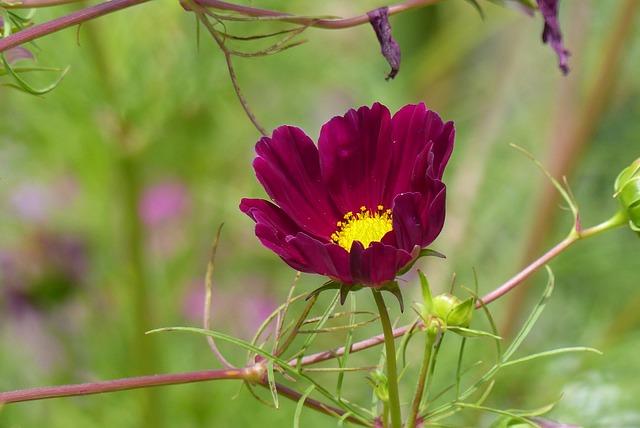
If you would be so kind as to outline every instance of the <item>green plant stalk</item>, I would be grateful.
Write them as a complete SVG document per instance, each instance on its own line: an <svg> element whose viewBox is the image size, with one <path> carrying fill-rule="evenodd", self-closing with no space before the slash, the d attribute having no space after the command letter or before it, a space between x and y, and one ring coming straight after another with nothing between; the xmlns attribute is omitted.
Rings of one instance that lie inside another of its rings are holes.
<svg viewBox="0 0 640 428"><path fill-rule="evenodd" d="M391 428L402 428L402 423L398 384L398 377L395 347L395 340L393 330L384 300L380 292L372 288L373 294L380 316L385 342L388 390L389 398L389 411L391 418Z"/></svg>
<svg viewBox="0 0 640 428"><path fill-rule="evenodd" d="M432 353L437 335L433 335L430 331L427 331L422 363L417 384L416 391L410 410L406 424L406 428L414 428L416 419L420 410L420 405L425 389L426 381L427 379L432 358Z"/></svg>
<svg viewBox="0 0 640 428"><path fill-rule="evenodd" d="M128 339L132 341L132 369L135 374L150 375L158 372L158 338L145 336L144 332L155 326L153 311L150 304L150 295L146 276L143 245L144 239L144 231L138 215L138 203L140 196L139 160L137 156L132 154L123 154L120 161L124 198L123 203L125 238L127 249L128 266L131 282L128 286L131 305L134 314L133 331L134 336ZM141 390L138 396L141 404L141 413L148 426L159 427L164 426L160 401L160 392L154 388Z"/></svg>

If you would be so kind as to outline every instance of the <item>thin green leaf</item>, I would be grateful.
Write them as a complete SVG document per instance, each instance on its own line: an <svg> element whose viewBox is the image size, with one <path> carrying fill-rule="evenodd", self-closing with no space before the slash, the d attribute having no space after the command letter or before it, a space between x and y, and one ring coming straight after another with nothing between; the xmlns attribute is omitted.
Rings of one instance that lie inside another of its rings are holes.
<svg viewBox="0 0 640 428"><path fill-rule="evenodd" d="M296 408L294 415L294 428L300 428L300 419L302 411L304 407L304 404L306 400L315 388L315 385L310 385L305 391L300 398L297 403Z"/></svg>
<svg viewBox="0 0 640 428"><path fill-rule="evenodd" d="M351 346L353 342L353 331L349 330L346 337L345 342L344 348L345 350L342 358L338 358L339 367L343 368L347 366L347 361L350 354ZM344 379L344 373L340 372L338 375L336 389L338 399L341 399L342 395L342 386ZM356 306L356 299L352 297L351 300L351 307L349 323L352 324L355 322L355 316L357 307Z"/></svg>
<svg viewBox="0 0 640 428"><path fill-rule="evenodd" d="M331 367L313 368L305 367L300 370L304 373L317 372L331 373L335 372L339 373L376 370L381 368L384 366L362 366L358 367Z"/></svg>
<svg viewBox="0 0 640 428"><path fill-rule="evenodd" d="M482 394L475 404L479 406L487 399L495 384L495 380L491 380L491 381L484 392Z"/></svg>
<svg viewBox="0 0 640 428"><path fill-rule="evenodd" d="M540 300L528 318L519 332L503 355L502 360L504 362L508 361L509 359L522 343L530 332L544 309L548 300L552 293L554 285L554 277L551 270L547 265L545 267L549 276L548 283Z"/></svg>
<svg viewBox="0 0 640 428"><path fill-rule="evenodd" d="M311 334L332 333L346 330L351 331L356 328L362 327L370 324L378 320L379 315L373 314L375 316L372 319L356 323L340 326L329 327L307 330L299 330L298 333L301 334Z"/></svg>
<svg viewBox="0 0 640 428"><path fill-rule="evenodd" d="M29 84L16 73L6 59L4 53L0 53L0 59L5 70L12 78L16 83L16 85L9 85L25 91L34 95L42 95L47 93L56 88L69 71L70 67L63 69L59 77L51 83L51 84L40 89L37 89Z"/></svg>
<svg viewBox="0 0 640 428"><path fill-rule="evenodd" d="M267 378L269 387L272 397L275 409L279 409L279 401L277 387L275 379L274 370L274 360L269 360L267 364Z"/></svg>
<svg viewBox="0 0 640 428"><path fill-rule="evenodd" d="M344 400L340 401L334 395L318 384L315 380L291 365L286 361L263 350L249 343L223 333L191 327L168 327L149 331L145 334L150 334L168 331L187 332L210 336L236 345L251 351L261 356L277 365L289 373L297 376L315 385L317 391L323 395L337 406L346 407L353 413L353 416L365 422L368 420L368 417L360 414L354 406L347 405Z"/></svg>
<svg viewBox="0 0 640 428"><path fill-rule="evenodd" d="M474 299L480 304L483 311L490 325L492 333L496 337L500 337L498 333L497 326L488 308L484 302L479 297L476 290L475 292L465 288L469 292L473 295ZM502 360L501 340L495 339L497 356L498 360ZM477 287L477 277L476 279L476 289Z"/></svg>
<svg viewBox="0 0 640 428"><path fill-rule="evenodd" d="M509 361L502 364L502 367L505 367L527 362L537 359L546 357L551 356L559 355L567 353L580 352L590 352L595 353L599 355L603 355L603 353L595 348L585 347L568 347L541 352L524 357L514 360Z"/></svg>
<svg viewBox="0 0 640 428"><path fill-rule="evenodd" d="M568 205L572 213L574 220L574 226L573 230L579 231L579 208L566 182L564 187L554 178L534 156L523 148L511 143L510 146L518 150L527 156L545 175L557 190Z"/></svg>
<svg viewBox="0 0 640 428"><path fill-rule="evenodd" d="M268 360L272 360L280 366L293 373L297 373L296 369L288 364L288 362L263 350L252 344L221 332L192 327L167 327L155 329L145 333L147 334L153 334L161 332L173 332L171 331L193 333L213 337L233 344L241 347L263 357Z"/></svg>
<svg viewBox="0 0 640 428"><path fill-rule="evenodd" d="M489 337L498 340L502 340L501 337L491 333L480 330L471 329L462 327L452 326L448 326L446 330L451 331L464 337L472 338L481 337Z"/></svg>
<svg viewBox="0 0 640 428"><path fill-rule="evenodd" d="M336 294L330 304L326 308L323 314L320 319L317 323L317 328L319 329L323 327L329 319L338 302L339 294ZM311 345L317 336L317 333L310 333L306 338L300 349L303 354Z"/></svg>
<svg viewBox="0 0 640 428"><path fill-rule="evenodd" d="M409 343L411 339L417 331L416 327L420 321L420 319L416 319L412 325L411 328L407 329L403 335L398 348L400 350L399 355L399 359L401 355L403 367L407 367L406 358L406 351Z"/></svg>
<svg viewBox="0 0 640 428"><path fill-rule="evenodd" d="M429 284L427 278L421 270L418 270L418 273L420 280L422 292L423 302L428 314L433 313L434 307L433 299Z"/></svg>
<svg viewBox="0 0 640 428"><path fill-rule="evenodd" d="M460 349L458 354L458 358L456 370L456 376L455 393L456 401L460 394L460 389L462 378L462 364L463 360L466 341L466 338L463 337L461 341Z"/></svg>
<svg viewBox="0 0 640 428"><path fill-rule="evenodd" d="M461 403L455 403L455 405L460 407L472 409L478 411L482 411L501 415L510 417L523 423L527 425L535 428L539 428L537 424L529 420L522 416L516 414L509 411L497 409L460 402Z"/></svg>
<svg viewBox="0 0 640 428"><path fill-rule="evenodd" d="M274 343L273 348L273 353L277 354L280 347L280 342L282 338L283 334L283 327L288 310L292 300L293 293L301 274L298 271L291 286L286 300L281 311L276 311L277 315L276 334Z"/></svg>

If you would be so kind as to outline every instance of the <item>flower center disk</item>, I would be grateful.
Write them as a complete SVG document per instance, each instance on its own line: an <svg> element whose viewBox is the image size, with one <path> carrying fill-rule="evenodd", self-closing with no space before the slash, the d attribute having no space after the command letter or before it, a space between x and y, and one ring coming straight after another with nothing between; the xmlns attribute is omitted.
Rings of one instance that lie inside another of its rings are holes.
<svg viewBox="0 0 640 428"><path fill-rule="evenodd" d="M392 214L390 209L385 210L383 206L379 205L376 211L369 210L364 206L360 208L360 212L354 215L352 211L344 215L344 221L337 222L338 230L330 236L332 241L348 251L349 252L354 241L359 241L365 249L373 242L380 242L386 233L392 230Z"/></svg>

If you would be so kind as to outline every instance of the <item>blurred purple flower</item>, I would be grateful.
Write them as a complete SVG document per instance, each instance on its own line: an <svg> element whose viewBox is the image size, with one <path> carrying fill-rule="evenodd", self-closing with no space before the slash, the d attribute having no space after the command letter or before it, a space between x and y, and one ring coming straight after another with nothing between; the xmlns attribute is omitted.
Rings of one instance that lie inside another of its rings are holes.
<svg viewBox="0 0 640 428"><path fill-rule="evenodd" d="M74 179L67 177L63 177L46 184L38 182L29 182L20 184L16 188L9 196L9 204L16 216L27 223L38 224L42 224L49 220L52 215L60 211L61 208L68 208L75 198L77 191L77 185Z"/></svg>
<svg viewBox="0 0 640 428"><path fill-rule="evenodd" d="M149 186L143 193L139 206L139 214L142 221L148 226L154 226L173 219L182 215L190 209L190 201L187 188L180 182L176 180L172 180Z"/></svg>
<svg viewBox="0 0 640 428"><path fill-rule="evenodd" d="M559 60L559 67L565 76L569 71L568 65L567 63L570 53L565 47L563 43L562 34L559 27L558 16L558 8L559 0L537 0L538 7L545 21L542 37L542 41L553 49L557 55Z"/></svg>
<svg viewBox="0 0 640 428"><path fill-rule="evenodd" d="M184 227L188 223L184 220L191 210L191 200L187 188L182 182L175 180L168 180L148 187L143 193L139 202L139 215L142 222L146 226L149 240L149 246L158 253L166 257L174 253L185 239Z"/></svg>
<svg viewBox="0 0 640 428"><path fill-rule="evenodd" d="M283 126L276 129L271 138L263 137L256 145L257 156L253 164L258 179L274 203L259 199L243 199L239 208L256 222L255 232L260 241L296 270L324 275L341 284L383 287L395 279L398 273L417 259L421 249L433 242L443 227L445 215L445 186L441 178L453 148L454 127L452 122L444 123L436 113L426 109L424 104L405 106L392 117L386 106L376 103L371 108L365 107L347 112L344 117L335 117L322 127L317 148L303 131L295 127Z"/></svg>

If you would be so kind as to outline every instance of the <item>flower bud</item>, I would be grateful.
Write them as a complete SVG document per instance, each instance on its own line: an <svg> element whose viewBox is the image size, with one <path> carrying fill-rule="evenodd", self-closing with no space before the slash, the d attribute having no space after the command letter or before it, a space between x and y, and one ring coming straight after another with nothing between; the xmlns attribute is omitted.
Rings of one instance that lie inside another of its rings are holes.
<svg viewBox="0 0 640 428"><path fill-rule="evenodd" d="M469 327L474 309L473 299L472 298L462 301L455 296L447 293L433 297L433 314L443 320L448 326L465 327Z"/></svg>
<svg viewBox="0 0 640 428"><path fill-rule="evenodd" d="M625 213L629 221L629 227L640 234L640 158L638 158L628 167L623 170L616 179L614 187L615 191L614 197L617 197L621 204L623 212Z"/></svg>

